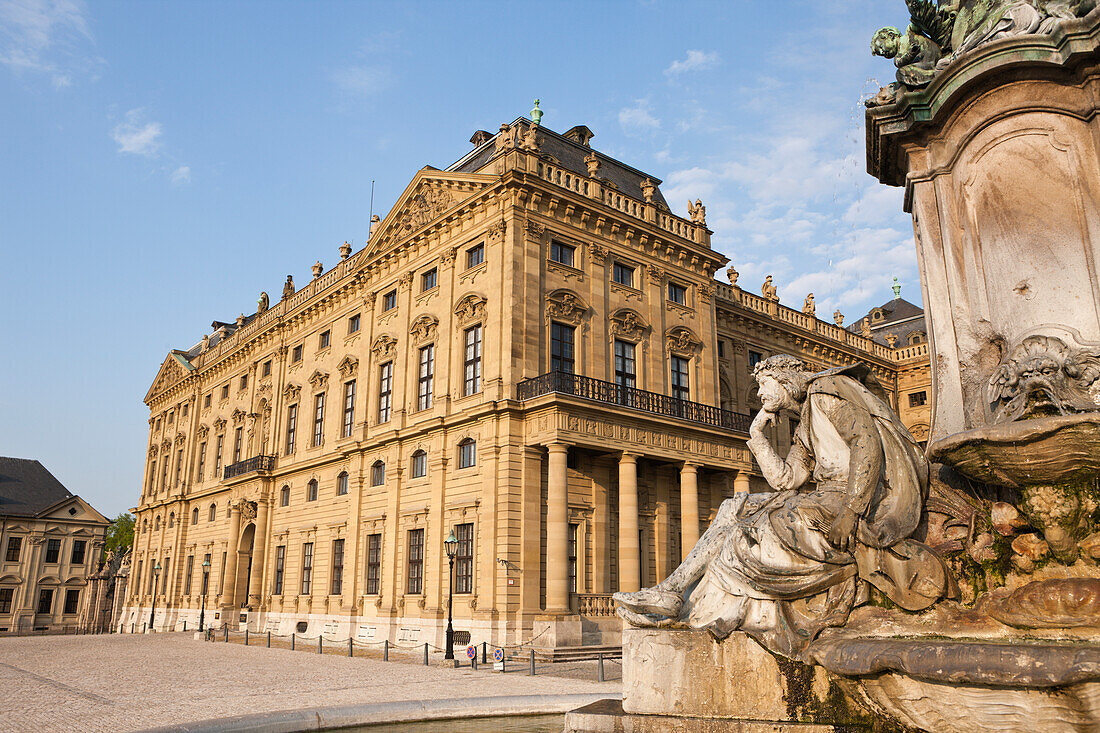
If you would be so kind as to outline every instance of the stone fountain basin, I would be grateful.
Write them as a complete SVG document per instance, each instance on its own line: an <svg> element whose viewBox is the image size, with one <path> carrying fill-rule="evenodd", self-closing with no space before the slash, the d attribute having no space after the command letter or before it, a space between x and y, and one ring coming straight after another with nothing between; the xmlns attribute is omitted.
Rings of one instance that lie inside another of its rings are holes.
<svg viewBox="0 0 1100 733"><path fill-rule="evenodd" d="M932 460L949 465L968 478L986 483L1014 488L1061 484L1072 481L1092 479L1100 475L1100 412L1040 418L981 428L955 434L934 442L928 451Z"/></svg>

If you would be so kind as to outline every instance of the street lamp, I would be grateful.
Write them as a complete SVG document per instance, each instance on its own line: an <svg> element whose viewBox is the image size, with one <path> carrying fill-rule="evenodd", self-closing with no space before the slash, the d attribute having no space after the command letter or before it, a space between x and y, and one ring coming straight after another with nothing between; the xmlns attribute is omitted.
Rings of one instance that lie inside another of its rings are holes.
<svg viewBox="0 0 1100 733"><path fill-rule="evenodd" d="M157 587L157 583L161 566L158 560L154 568L154 582L150 614L149 627L150 632L152 632L154 624L155 603Z"/></svg>
<svg viewBox="0 0 1100 733"><path fill-rule="evenodd" d="M454 560L457 550L458 542L452 529L447 537L444 541L444 548L449 561L448 613L448 622L446 632L446 651L443 659L454 660L453 644L454 640L454 634L452 622L453 598L453 578Z"/></svg>
<svg viewBox="0 0 1100 733"><path fill-rule="evenodd" d="M208 580L211 564L208 558L204 560L201 566L203 574L202 593L202 597L199 624L199 630L201 633L204 629L204 624L205 602L207 594L208 584Z"/></svg>

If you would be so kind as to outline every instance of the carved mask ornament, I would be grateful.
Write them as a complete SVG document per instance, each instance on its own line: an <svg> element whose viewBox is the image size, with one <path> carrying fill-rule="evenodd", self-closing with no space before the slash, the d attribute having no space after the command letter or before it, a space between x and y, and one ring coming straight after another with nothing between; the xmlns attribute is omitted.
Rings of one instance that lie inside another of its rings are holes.
<svg viewBox="0 0 1100 733"><path fill-rule="evenodd" d="M1058 337L1035 335L1027 338L1014 348L990 378L988 386L989 401L994 421L1000 423L1036 417L1100 411L1100 350L1081 350L1070 348Z"/></svg>

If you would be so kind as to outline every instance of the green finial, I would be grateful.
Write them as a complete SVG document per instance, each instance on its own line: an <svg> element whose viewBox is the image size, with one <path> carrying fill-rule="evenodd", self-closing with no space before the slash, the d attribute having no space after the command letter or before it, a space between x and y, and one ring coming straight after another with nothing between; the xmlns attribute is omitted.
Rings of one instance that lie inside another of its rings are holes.
<svg viewBox="0 0 1100 733"><path fill-rule="evenodd" d="M895 295L895 299L900 298L901 286L898 281L898 277L893 277L893 284L892 289Z"/></svg>
<svg viewBox="0 0 1100 733"><path fill-rule="evenodd" d="M539 125L541 121L543 115L543 111L539 109L540 99L535 99L533 108L530 112L530 117L535 125Z"/></svg>

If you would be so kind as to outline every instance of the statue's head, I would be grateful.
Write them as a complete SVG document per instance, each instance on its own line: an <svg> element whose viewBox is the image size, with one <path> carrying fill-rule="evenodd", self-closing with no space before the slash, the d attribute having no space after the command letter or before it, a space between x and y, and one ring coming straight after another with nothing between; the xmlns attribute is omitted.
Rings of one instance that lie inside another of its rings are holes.
<svg viewBox="0 0 1100 733"><path fill-rule="evenodd" d="M767 358L757 364L753 371L753 375L758 384L758 394L764 410L768 412L777 412L782 409L797 410L799 405L804 401L811 373L800 359L790 355L778 354Z"/></svg>
<svg viewBox="0 0 1100 733"><path fill-rule="evenodd" d="M901 34L897 28L891 27L885 27L878 30L873 36L871 46L872 55L888 58L893 58L898 54L900 42Z"/></svg>

